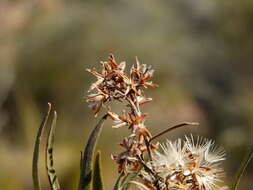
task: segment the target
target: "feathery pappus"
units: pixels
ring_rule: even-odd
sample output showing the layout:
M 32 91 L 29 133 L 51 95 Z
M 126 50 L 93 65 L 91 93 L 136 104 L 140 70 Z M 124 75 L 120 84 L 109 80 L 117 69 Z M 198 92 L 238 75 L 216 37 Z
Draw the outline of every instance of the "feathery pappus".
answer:
M 218 184 L 222 182 L 222 178 L 224 175 L 223 169 L 221 167 L 221 162 L 225 160 L 225 153 L 224 149 L 215 145 L 214 141 L 198 137 L 195 143 L 192 135 L 190 136 L 185 136 L 184 140 L 180 139 L 180 138 L 173 142 L 168 140 L 166 143 L 159 145 L 162 151 L 154 150 L 153 153 L 153 161 L 148 162 L 147 164 L 156 174 L 160 176 L 162 180 L 158 180 L 157 182 L 162 190 L 211 190 L 220 189 Z M 155 179 L 149 172 L 142 170 L 139 176 L 142 178 L 143 184 L 140 186 L 142 190 L 144 185 L 149 189 L 156 189 L 152 187 Z M 141 184 L 138 181 L 137 184 Z

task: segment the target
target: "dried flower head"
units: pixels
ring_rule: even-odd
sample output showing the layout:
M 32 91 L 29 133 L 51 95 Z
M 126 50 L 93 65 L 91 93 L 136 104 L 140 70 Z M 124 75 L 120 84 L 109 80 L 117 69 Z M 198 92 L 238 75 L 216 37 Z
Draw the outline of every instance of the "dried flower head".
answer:
M 101 72 L 98 72 L 94 69 L 87 69 L 87 71 L 96 77 L 97 81 L 92 84 L 88 92 L 94 92 L 89 95 L 86 102 L 90 103 L 90 107 L 94 110 L 96 115 L 100 110 L 101 106 L 108 102 L 113 100 L 117 100 L 121 102 L 124 100 L 128 101 L 130 107 L 134 110 L 136 115 L 140 116 L 140 111 L 138 106 L 153 100 L 149 98 L 145 98 L 142 94 L 144 88 L 153 88 L 158 86 L 150 81 L 153 76 L 154 70 L 144 64 L 140 64 L 136 57 L 136 64 L 132 66 L 129 77 L 125 72 L 126 62 L 117 63 L 113 55 L 110 55 L 107 62 L 101 62 L 102 69 Z
M 174 142 L 168 140 L 165 144 L 161 145 L 162 153 L 157 150 L 153 151 L 153 161 L 148 162 L 147 165 L 156 173 L 163 179 L 158 181 L 160 189 L 169 190 L 208 190 L 219 189 L 218 184 L 222 181 L 221 179 L 224 175 L 223 169 L 220 166 L 221 161 L 225 160 L 225 153 L 223 149 L 215 146 L 213 141 L 197 137 L 197 141 L 195 144 L 194 141 L 193 136 L 188 137 L 186 136 L 184 141 L 179 139 Z M 148 187 L 152 187 L 156 178 L 147 171 L 142 171 L 140 176 L 143 180 L 144 184 Z
M 140 164 L 138 157 L 148 150 L 144 141 L 145 138 L 150 139 L 152 135 L 146 127 L 144 123 L 147 115 L 142 113 L 140 107 L 146 103 L 150 102 L 153 98 L 147 98 L 143 95 L 144 89 L 157 87 L 157 85 L 152 83 L 150 80 L 153 76 L 154 70 L 144 64 L 140 64 L 136 57 L 136 63 L 131 67 L 129 77 L 125 72 L 126 62 L 117 63 L 113 55 L 110 55 L 107 62 L 101 62 L 102 70 L 98 73 L 94 68 L 93 70 L 87 69 L 87 71 L 96 77 L 97 81 L 91 85 L 87 101 L 89 105 L 95 112 L 95 117 L 100 110 L 102 106 L 107 108 L 107 115 L 115 124 L 113 128 L 129 127 L 131 134 L 123 140 L 120 144 L 125 150 L 119 154 L 112 157 L 118 165 L 118 173 L 126 173 L 129 171 L 136 171 L 140 168 Z M 118 101 L 126 104 L 127 111 L 123 110 L 121 115 L 113 112 L 108 106 L 106 107 L 106 103 L 111 101 Z M 150 148 L 155 148 L 155 145 L 150 144 Z

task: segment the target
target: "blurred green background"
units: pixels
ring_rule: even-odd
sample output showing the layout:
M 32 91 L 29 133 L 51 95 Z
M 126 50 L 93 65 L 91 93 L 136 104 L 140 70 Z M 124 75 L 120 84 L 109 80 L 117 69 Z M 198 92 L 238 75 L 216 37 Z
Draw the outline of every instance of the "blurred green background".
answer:
M 49 101 L 58 112 L 58 122 L 55 146 L 55 165 L 63 189 L 75 189 L 78 182 L 80 153 L 89 133 L 98 120 L 87 106 L 84 97 L 89 86 L 95 79 L 85 71 L 85 68 L 99 67 L 99 61 L 107 59 L 109 53 L 113 53 L 118 61 L 126 60 L 129 65 L 134 64 L 134 57 L 138 56 L 140 62 L 150 65 L 156 70 L 154 82 L 159 84 L 159 88 L 148 90 L 146 96 L 153 97 L 154 101 L 143 107 L 143 111 L 150 114 L 146 124 L 154 134 L 170 125 L 183 121 L 198 121 L 201 125 L 196 128 L 173 131 L 160 140 L 167 138 L 175 139 L 191 133 L 214 139 L 227 150 L 226 173 L 225 183 L 229 183 L 253 137 L 253 36 L 253 0 L 229 1 L 211 0 L 134 0 L 94 0 L 0 0 L 0 189 L 9 190 L 32 190 L 31 164 L 34 140 L 40 122 Z M 104 177 L 107 189 L 111 188 L 117 174 L 116 164 L 110 159 L 110 155 L 118 153 L 121 149 L 117 145 L 128 132 L 126 129 L 113 130 L 109 121 L 104 127 L 97 149 L 102 150 L 102 158 Z M 253 185 L 253 163 L 250 164 L 240 186 L 244 190 L 251 190 Z M 42 174 L 43 186 L 48 189 L 45 173 L 44 162 L 42 157 L 40 170 Z

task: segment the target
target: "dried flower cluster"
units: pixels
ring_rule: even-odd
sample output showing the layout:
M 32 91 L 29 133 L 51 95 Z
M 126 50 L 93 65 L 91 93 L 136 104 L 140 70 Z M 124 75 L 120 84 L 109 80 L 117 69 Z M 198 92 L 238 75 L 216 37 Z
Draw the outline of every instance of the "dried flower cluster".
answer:
M 107 115 L 115 124 L 111 127 L 116 128 L 127 127 L 132 133 L 119 144 L 125 149 L 117 155 L 111 157 L 118 165 L 118 172 L 124 174 L 134 172 L 138 173 L 139 180 L 132 181 L 141 189 L 162 190 L 210 190 L 217 189 L 220 179 L 223 175 L 223 171 L 220 167 L 220 162 L 226 158 L 223 149 L 215 147 L 213 142 L 205 139 L 198 138 L 197 144 L 193 142 L 193 137 L 188 137 L 183 141 L 180 139 L 174 142 L 169 141 L 165 144 L 160 146 L 164 153 L 157 151 L 158 146 L 151 143 L 156 138 L 174 129 L 187 125 L 195 125 L 197 124 L 187 122 L 176 125 L 164 131 L 153 136 L 144 124 L 147 114 L 142 113 L 140 107 L 153 99 L 144 97 L 144 89 L 158 87 L 149 80 L 153 77 L 154 70 L 144 64 L 140 64 L 136 57 L 136 63 L 132 66 L 128 76 L 125 72 L 126 62 L 117 63 L 113 55 L 110 55 L 107 62 L 101 62 L 102 68 L 101 72 L 97 72 L 94 68 L 93 70 L 87 69 L 87 71 L 96 77 L 97 81 L 90 86 L 87 102 L 94 111 L 96 116 L 102 107 L 106 108 Z M 111 101 L 118 101 L 125 104 L 126 108 L 121 114 L 114 113 L 107 103 Z
M 152 136 L 144 124 L 147 115 L 141 112 L 140 107 L 144 104 L 151 101 L 151 98 L 146 98 L 143 94 L 143 89 L 157 87 L 157 85 L 152 83 L 150 80 L 153 76 L 154 70 L 144 64 L 140 64 L 136 57 L 136 64 L 131 67 L 129 77 L 125 72 L 126 62 L 117 63 L 113 55 L 109 55 L 108 62 L 101 62 L 102 68 L 101 73 L 94 70 L 87 69 L 87 71 L 97 77 L 97 81 L 91 85 L 89 92 L 93 92 L 88 97 L 87 102 L 90 103 L 90 107 L 94 110 L 96 115 L 99 112 L 102 106 L 106 107 L 105 103 L 114 100 L 121 102 L 126 102 L 126 107 L 130 108 L 128 112 L 124 111 L 121 116 L 111 111 L 110 107 L 107 106 L 108 112 L 107 110 L 108 117 L 112 119 L 115 123 L 114 128 L 118 128 L 126 126 L 131 130 L 131 135 L 123 140 L 123 141 L 120 145 L 126 150 L 118 155 L 112 157 L 119 165 L 119 172 L 137 171 L 140 167 L 140 163 L 138 159 L 147 149 L 144 141 L 144 137 L 148 139 Z M 150 146 L 154 148 L 154 145 Z

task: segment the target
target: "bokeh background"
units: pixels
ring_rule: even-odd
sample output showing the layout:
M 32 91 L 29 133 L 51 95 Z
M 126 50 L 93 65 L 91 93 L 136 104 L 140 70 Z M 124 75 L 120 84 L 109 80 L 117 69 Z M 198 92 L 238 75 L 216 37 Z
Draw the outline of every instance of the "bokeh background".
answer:
M 189 129 L 180 129 L 169 134 L 159 140 L 167 138 L 174 139 L 191 133 L 214 139 L 227 150 L 227 160 L 224 166 L 227 174 L 225 182 L 229 184 L 246 150 L 253 140 L 253 63 L 253 0 L 230 1 L 210 0 L 137 0 L 106 0 L 0 0 L 0 189 L 9 190 L 32 190 L 31 168 L 33 145 L 37 130 L 49 101 L 58 112 L 58 125 L 55 141 L 55 164 L 63 189 L 76 189 L 78 178 L 80 153 L 89 133 L 98 120 L 87 106 L 84 98 L 88 87 L 95 79 L 85 71 L 85 68 L 99 67 L 99 61 L 107 59 L 109 53 L 113 53 L 118 61 L 126 60 L 129 65 L 133 64 L 136 55 L 142 63 L 152 65 L 156 71 L 154 81 L 159 84 L 159 88 L 148 90 L 145 95 L 155 98 L 153 102 L 143 107 L 143 111 L 150 114 L 146 124 L 153 133 L 163 130 L 169 125 L 184 121 L 197 121 L 202 125 Z M 102 158 L 104 177 L 107 189 L 111 188 L 117 174 L 115 163 L 110 159 L 110 155 L 121 151 L 117 144 L 129 132 L 125 129 L 113 130 L 109 121 L 104 127 L 97 149 L 102 150 Z M 239 189 L 250 190 L 253 185 L 253 163 L 250 163 Z M 48 189 L 45 172 L 43 156 L 40 169 L 44 188 Z

